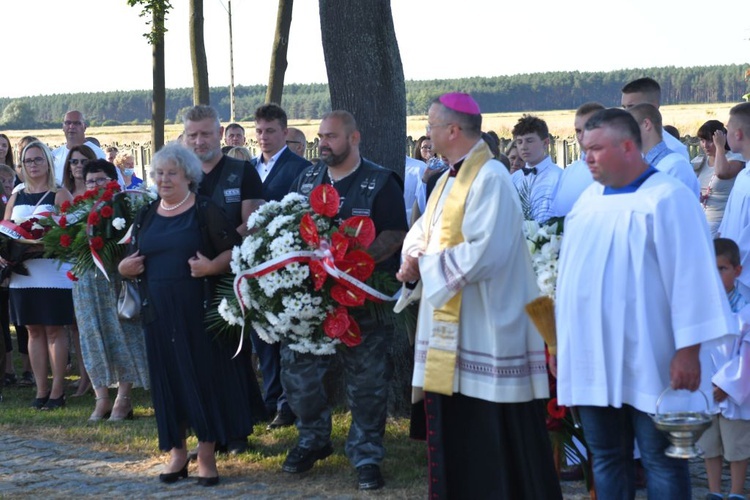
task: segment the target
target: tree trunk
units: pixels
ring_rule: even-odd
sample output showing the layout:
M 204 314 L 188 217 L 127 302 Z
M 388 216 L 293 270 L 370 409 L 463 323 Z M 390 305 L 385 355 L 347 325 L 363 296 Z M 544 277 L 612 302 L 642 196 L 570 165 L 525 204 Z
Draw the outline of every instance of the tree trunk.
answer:
M 276 29 L 270 65 L 269 81 L 266 96 L 266 103 L 274 102 L 281 105 L 285 72 L 288 65 L 287 60 L 287 53 L 291 22 L 292 20 L 293 0 L 279 0 Z
M 189 31 L 191 58 L 193 71 L 193 101 L 195 105 L 200 104 L 209 105 L 209 89 L 207 59 L 204 42 L 204 33 L 203 0 L 190 0 L 190 26 Z
M 363 138 L 360 147 L 362 156 L 396 172 L 403 178 L 405 165 L 406 105 L 404 75 L 394 28 L 389 0 L 320 0 L 319 4 L 323 47 L 331 99 L 332 109 L 343 109 L 353 113 Z M 413 353 L 405 331 L 395 331 L 389 355 L 394 369 L 389 396 L 389 413 L 408 416 L 410 408 L 409 398 L 413 365 Z M 341 395 L 342 391 L 331 388 L 333 394 Z M 343 404 L 343 400 L 335 399 L 333 404 Z M 343 377 L 333 375 L 329 381 Z
M 151 142 L 152 146 L 151 150 L 152 154 L 160 149 L 164 143 L 164 129 L 166 102 L 165 75 L 165 60 L 164 29 L 165 11 L 160 9 L 153 9 L 152 14 L 154 33 L 154 37 L 152 41 L 152 66 L 153 90 L 152 107 Z M 150 157 L 147 162 L 150 163 Z

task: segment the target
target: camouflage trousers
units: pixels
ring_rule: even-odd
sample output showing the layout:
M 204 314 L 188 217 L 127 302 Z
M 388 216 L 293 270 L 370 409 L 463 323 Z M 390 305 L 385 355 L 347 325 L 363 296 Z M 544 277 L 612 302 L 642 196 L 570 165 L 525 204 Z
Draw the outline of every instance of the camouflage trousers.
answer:
M 311 449 L 318 449 L 330 442 L 331 430 L 331 410 L 324 385 L 324 377 L 336 357 L 341 361 L 344 372 L 347 404 L 351 412 L 352 420 L 345 447 L 346 455 L 355 467 L 367 464 L 381 464 L 385 453 L 383 442 L 387 412 L 387 397 L 392 368 L 387 352 L 392 336 L 392 329 L 376 325 L 374 320 L 361 321 L 358 317 L 362 333 L 362 344 L 353 348 L 341 346 L 335 355 L 323 356 L 295 352 L 282 342 L 281 351 L 281 380 L 291 408 L 298 418 L 299 446 Z

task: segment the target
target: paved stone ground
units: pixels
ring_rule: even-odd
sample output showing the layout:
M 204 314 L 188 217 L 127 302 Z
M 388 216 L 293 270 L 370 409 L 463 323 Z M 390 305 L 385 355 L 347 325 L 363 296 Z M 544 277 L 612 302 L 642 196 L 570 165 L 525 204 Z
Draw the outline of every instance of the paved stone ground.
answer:
M 83 447 L 9 435 L 0 436 L 0 498 L 6 499 L 21 498 L 51 498 L 96 497 L 123 498 L 129 497 L 158 498 L 184 497 L 191 498 L 250 498 L 257 499 L 324 498 L 311 494 L 293 483 L 284 488 L 277 484 L 272 485 L 260 483 L 247 476 L 223 477 L 219 486 L 205 489 L 198 487 L 193 479 L 183 480 L 171 485 L 160 484 L 156 478 L 163 464 L 154 461 L 96 451 Z M 692 460 L 690 466 L 693 479 L 693 499 L 703 499 L 707 491 L 705 471 L 701 460 Z M 563 486 L 564 498 L 568 500 L 582 500 L 589 497 L 582 482 L 564 482 Z M 341 495 L 338 499 L 350 499 L 374 496 L 381 498 L 391 498 L 387 488 L 378 492 L 360 494 L 353 491 L 351 495 Z M 639 490 L 636 498 L 646 498 L 645 490 Z M 728 473 L 726 467 L 724 484 L 728 485 Z

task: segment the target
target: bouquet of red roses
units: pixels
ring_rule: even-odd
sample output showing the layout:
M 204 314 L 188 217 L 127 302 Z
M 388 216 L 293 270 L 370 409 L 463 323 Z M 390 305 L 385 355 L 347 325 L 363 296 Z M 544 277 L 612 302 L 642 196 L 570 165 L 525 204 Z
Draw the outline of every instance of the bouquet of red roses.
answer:
M 43 251 L 40 247 L 44 235 L 51 229 L 49 225 L 45 224 L 43 217 L 31 217 L 17 224 L 9 220 L 0 221 L 0 256 L 9 263 L 0 272 L 0 281 L 4 281 L 13 272 L 23 275 L 28 275 L 28 271 L 23 262 L 28 259 L 42 257 Z
M 118 181 L 111 181 L 105 186 L 86 191 L 83 195 L 75 197 L 72 202 L 64 202 L 60 207 L 60 215 L 52 217 L 47 223 L 52 227 L 45 235 L 43 240 L 46 257 L 74 264 L 72 269 L 67 276 L 74 281 L 79 275 L 96 267 L 103 272 L 105 276 L 114 271 L 124 255 L 129 237 L 129 231 L 137 211 L 150 201 L 147 193 L 140 191 L 122 191 Z

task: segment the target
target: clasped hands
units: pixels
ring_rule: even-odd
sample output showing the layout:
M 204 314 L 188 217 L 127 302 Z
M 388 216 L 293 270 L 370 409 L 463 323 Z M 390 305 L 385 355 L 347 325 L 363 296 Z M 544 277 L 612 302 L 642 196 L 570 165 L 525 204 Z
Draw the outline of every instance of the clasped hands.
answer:
M 139 251 L 136 252 L 124 258 L 118 266 L 118 270 L 121 275 L 128 279 L 132 279 L 142 274 L 145 270 L 145 256 L 139 254 Z M 212 261 L 198 251 L 196 255 L 187 260 L 190 267 L 191 277 L 198 278 L 204 277 L 213 274 L 212 267 Z

